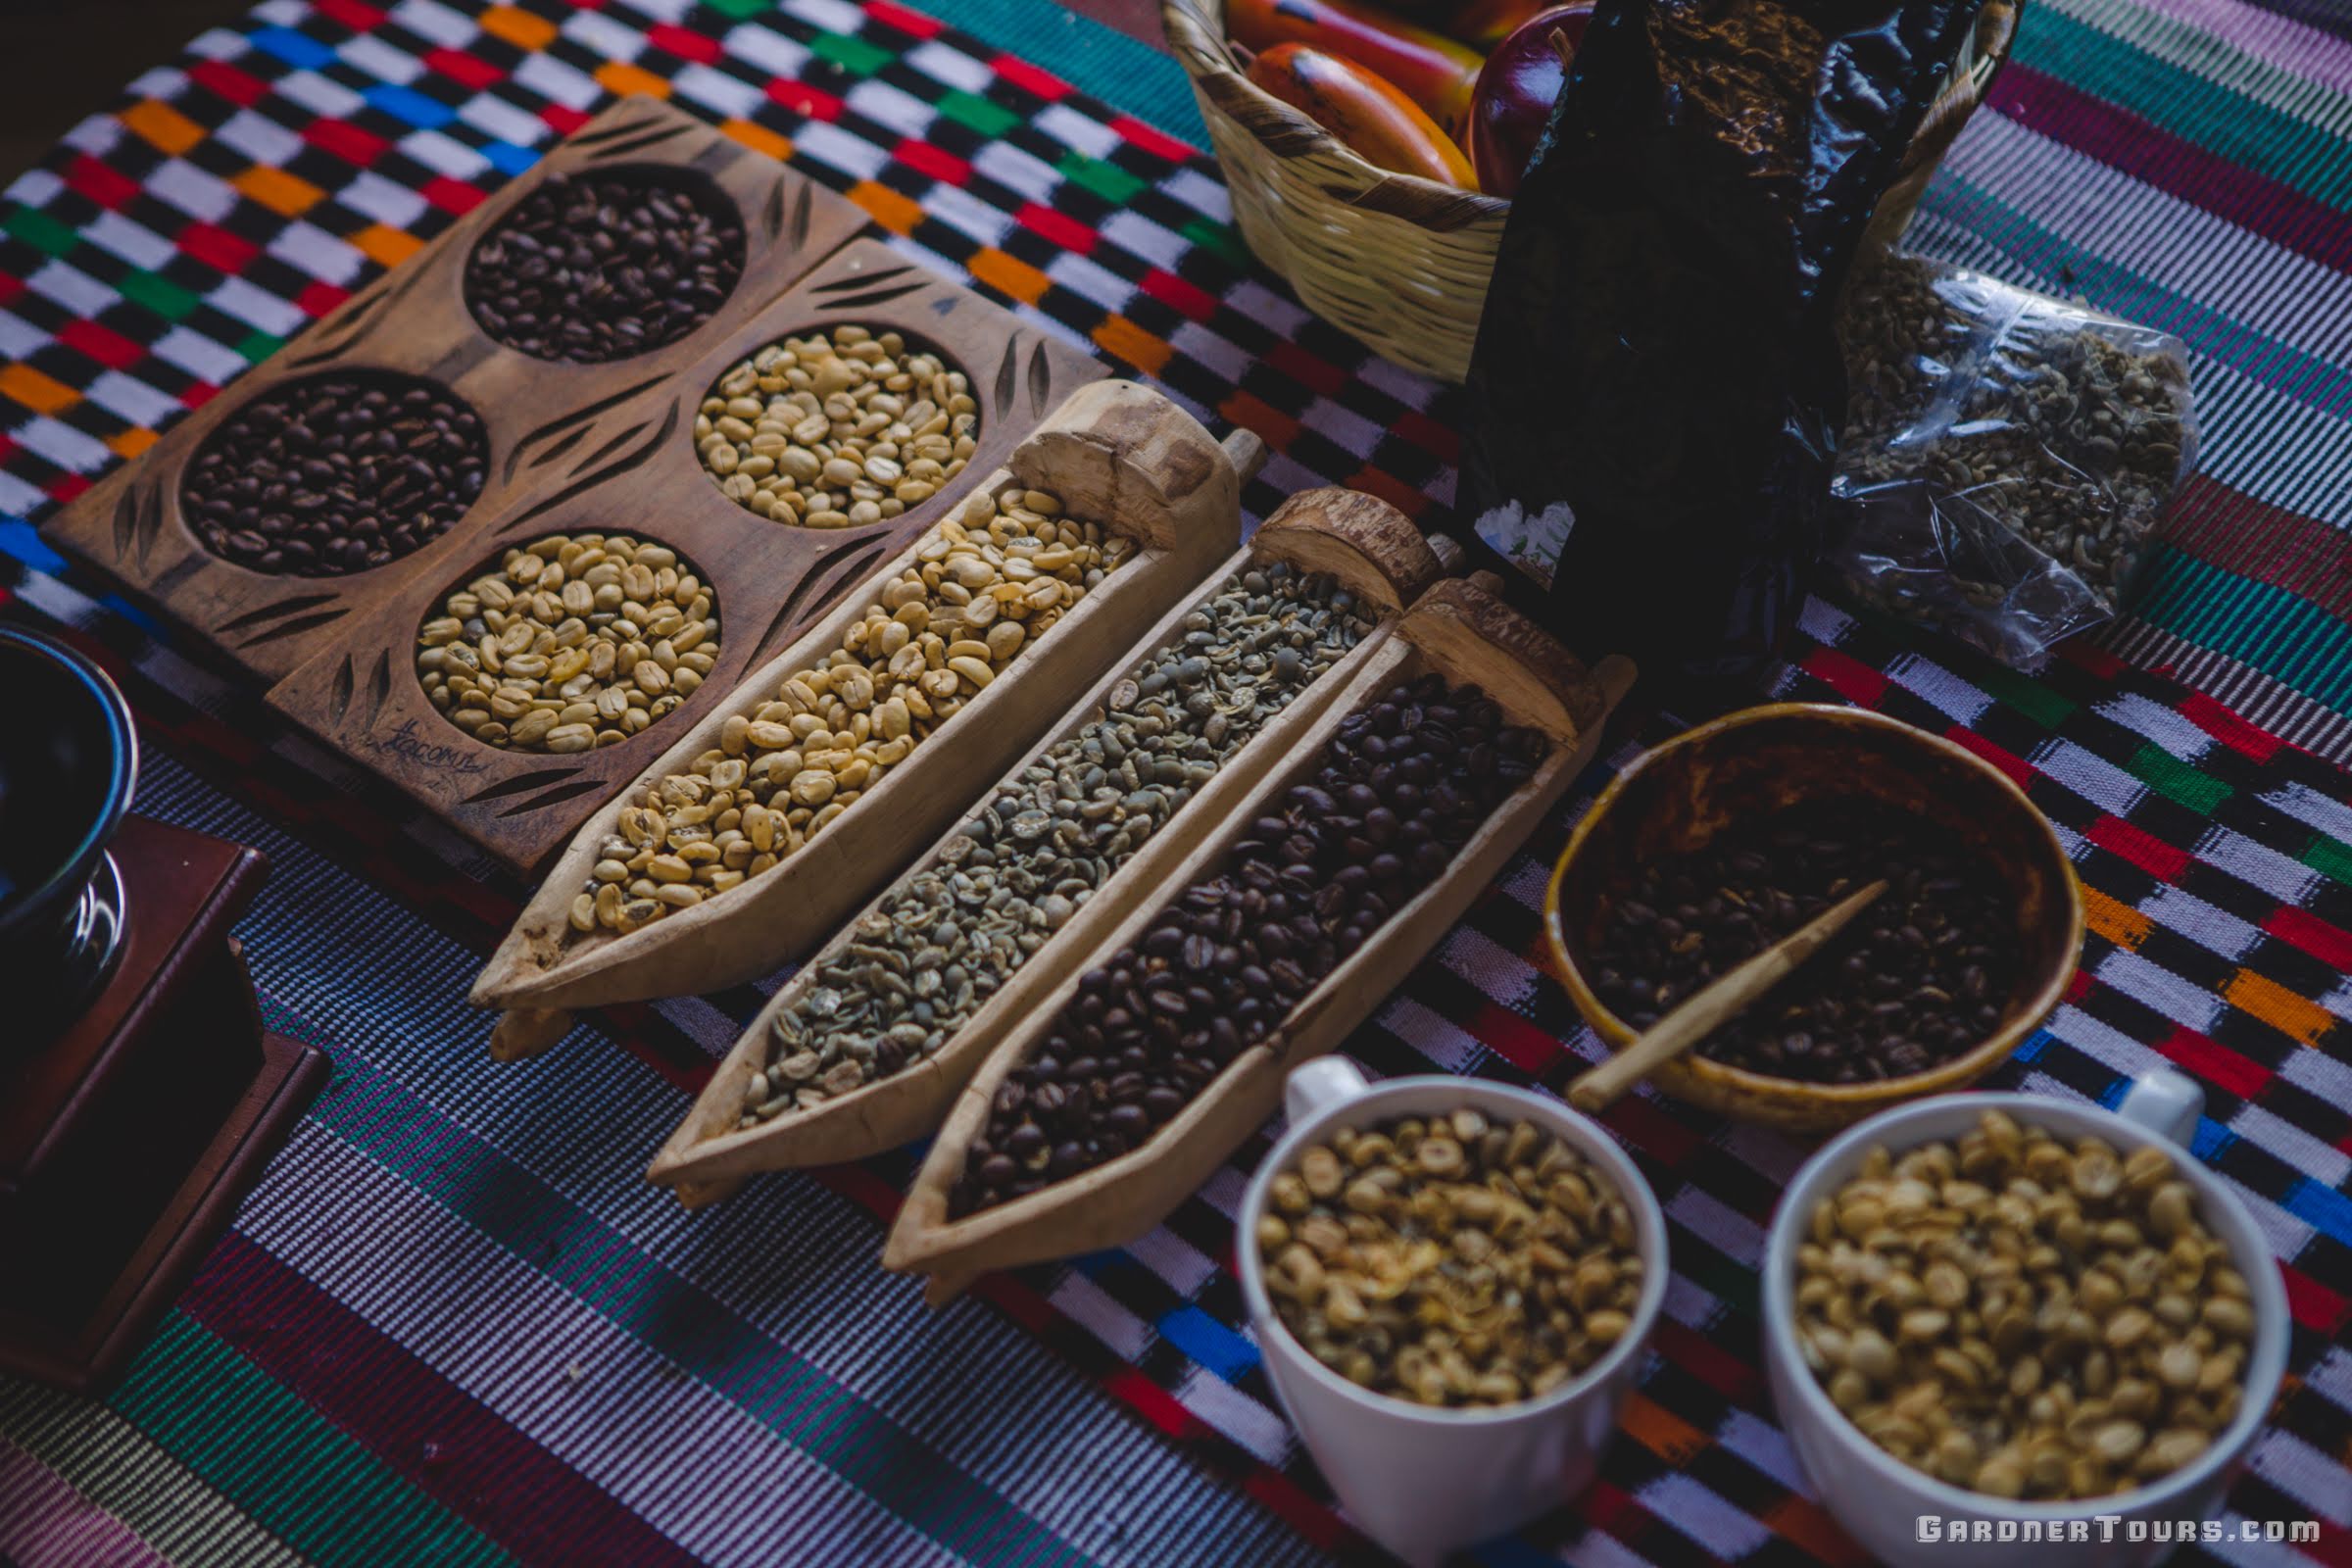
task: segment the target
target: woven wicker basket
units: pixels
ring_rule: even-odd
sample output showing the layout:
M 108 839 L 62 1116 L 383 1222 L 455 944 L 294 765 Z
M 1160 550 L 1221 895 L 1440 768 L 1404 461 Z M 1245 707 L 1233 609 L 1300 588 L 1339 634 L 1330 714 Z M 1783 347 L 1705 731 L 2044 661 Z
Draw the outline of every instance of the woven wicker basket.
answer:
M 1226 178 L 1243 237 L 1258 259 L 1286 278 L 1306 306 L 1399 365 L 1450 381 L 1460 381 L 1467 368 L 1509 203 L 1501 199 L 1381 171 L 1240 73 L 1224 40 L 1223 0 L 1162 0 L 1163 22 L 1171 50 L 1187 70 Z M 1875 213 L 1867 243 L 1884 248 L 1898 239 L 1941 158 L 1986 91 L 2015 35 L 2019 0 L 1986 0 L 1969 49 L 1913 140 L 1902 173 Z

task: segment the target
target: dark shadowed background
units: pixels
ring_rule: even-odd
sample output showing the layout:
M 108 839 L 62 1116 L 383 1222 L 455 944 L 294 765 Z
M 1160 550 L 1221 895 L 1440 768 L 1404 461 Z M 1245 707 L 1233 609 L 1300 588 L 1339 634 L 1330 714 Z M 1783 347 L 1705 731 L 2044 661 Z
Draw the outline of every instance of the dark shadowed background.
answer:
M 0 0 L 0 179 L 15 177 L 77 121 L 106 107 L 137 74 L 176 57 L 187 40 L 209 27 L 232 21 L 246 10 L 250 0 Z

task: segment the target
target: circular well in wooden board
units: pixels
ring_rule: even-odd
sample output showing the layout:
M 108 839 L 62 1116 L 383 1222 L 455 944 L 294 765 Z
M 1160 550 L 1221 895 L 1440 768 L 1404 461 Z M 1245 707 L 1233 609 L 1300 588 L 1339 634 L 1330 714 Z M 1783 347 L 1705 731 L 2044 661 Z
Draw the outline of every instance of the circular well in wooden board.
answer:
M 964 497 L 977 477 L 995 469 L 979 467 L 985 456 L 991 414 L 976 379 L 956 354 L 919 331 L 893 323 L 877 326 L 847 313 L 836 318 L 812 318 L 807 324 L 776 330 L 734 358 L 707 382 L 689 410 L 681 436 L 691 462 L 707 487 L 749 523 L 764 527 L 789 529 L 826 539 L 857 539 L 887 533 L 918 513 L 931 520 L 945 514 L 938 505 L 944 497 Z M 812 528 L 805 523 L 777 522 L 724 493 L 722 479 L 703 463 L 694 432 L 694 417 L 700 416 L 702 403 L 720 396 L 719 381 L 765 350 L 821 332 L 828 335 L 844 326 L 864 327 L 876 340 L 887 332 L 902 337 L 902 356 L 926 354 L 939 359 L 944 372 L 963 375 L 975 406 L 974 451 L 961 469 L 940 482 L 933 495 L 911 504 L 897 515 L 838 528 Z
M 872 306 L 829 309 L 804 296 L 805 281 L 761 315 L 735 329 L 673 379 L 674 420 L 669 434 L 645 465 L 669 475 L 667 495 L 677 504 L 680 490 L 695 491 L 694 512 L 723 514 L 738 527 L 814 540 L 828 555 L 845 543 L 893 538 L 903 545 L 960 506 L 978 480 L 1004 467 L 1013 449 L 1083 381 L 1073 379 L 1054 387 L 1046 408 L 1027 418 L 1013 417 L 952 337 L 960 335 L 925 329 L 923 298 L 951 293 L 946 285 L 906 264 L 901 264 L 918 279 L 904 298 Z M 728 371 L 768 345 L 844 325 L 861 325 L 874 333 L 899 332 L 909 346 L 938 355 L 947 368 L 963 372 L 978 409 L 974 451 L 962 469 L 931 496 L 891 518 L 830 530 L 774 522 L 725 495 L 696 450 L 694 423 L 702 403 Z
M 533 546 L 553 537 L 576 537 L 584 533 L 603 533 L 607 539 L 627 538 L 639 549 L 649 545 L 672 551 L 680 575 L 692 574 L 711 602 L 708 619 L 717 624 L 717 633 L 699 646 L 712 657 L 714 675 L 725 644 L 724 604 L 716 583 L 702 571 L 688 552 L 678 549 L 654 532 L 621 527 L 601 530 L 585 527 L 575 530 L 558 529 L 499 546 L 494 554 L 482 560 L 426 603 L 423 614 L 411 635 L 407 670 L 430 709 L 438 714 L 452 744 L 465 743 L 513 756 L 562 757 L 580 753 L 558 753 L 542 746 L 514 747 L 484 740 L 456 722 L 450 711 L 434 702 L 417 662 L 423 651 L 422 627 L 449 614 L 449 600 L 486 577 L 497 577 L 515 587 L 506 568 L 509 558 L 517 552 L 531 553 Z M 683 711 L 710 677 L 698 673 L 696 691 L 680 694 L 678 703 L 637 731 L 597 750 L 625 748 L 645 735 L 658 733 L 673 738 L 678 727 L 667 723 Z M 516 589 L 517 600 L 534 590 Z M 650 639 L 650 647 L 666 639 Z M 598 629 L 591 622 L 590 639 Z M 494 674 L 484 684 L 496 683 Z
M 749 268 L 752 214 L 710 173 L 691 165 L 631 161 L 554 172 L 499 214 L 468 245 L 458 269 L 460 297 L 469 327 L 503 351 L 548 368 L 580 368 L 634 365 L 689 339 L 723 316 L 744 286 Z M 632 353 L 592 360 L 549 356 L 526 349 L 502 330 L 494 330 L 482 318 L 475 264 L 482 247 L 509 234 L 521 208 L 558 182 L 569 185 L 609 181 L 639 191 L 664 191 L 682 198 L 706 217 L 726 216 L 736 226 L 724 295 L 717 303 L 684 328 L 659 340 L 645 342 Z
M 492 445 L 490 421 L 473 402 L 441 378 L 390 367 L 327 365 L 255 384 L 247 394 L 235 400 L 187 451 L 173 472 L 158 476 L 172 520 L 189 545 L 207 561 L 261 580 L 293 584 L 338 585 L 403 564 L 465 530 L 474 518 L 489 485 Z M 465 500 L 463 510 L 445 527 L 382 562 L 333 573 L 275 570 L 220 553 L 195 525 L 190 488 L 206 462 L 263 404 L 295 403 L 318 396 L 331 381 L 357 386 L 362 396 L 376 391 L 398 399 L 420 389 L 444 399 L 469 416 L 470 445 L 482 467 L 482 480 Z M 312 454 L 322 458 L 326 449 L 314 446 Z M 297 494 L 304 488 L 299 480 L 292 485 Z

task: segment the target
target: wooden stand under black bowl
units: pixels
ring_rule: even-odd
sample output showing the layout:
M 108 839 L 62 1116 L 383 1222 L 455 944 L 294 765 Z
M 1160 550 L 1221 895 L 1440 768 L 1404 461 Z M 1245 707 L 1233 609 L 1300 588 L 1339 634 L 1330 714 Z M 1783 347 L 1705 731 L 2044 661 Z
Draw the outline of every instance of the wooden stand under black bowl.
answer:
M 80 1393 L 98 1389 L 118 1372 L 219 1235 L 327 1075 L 327 1058 L 318 1050 L 263 1030 L 253 986 L 230 929 L 268 874 L 259 851 L 132 815 L 112 841 L 128 910 L 123 952 L 103 991 L 64 1035 L 28 1051 L 0 1028 L 0 1369 Z

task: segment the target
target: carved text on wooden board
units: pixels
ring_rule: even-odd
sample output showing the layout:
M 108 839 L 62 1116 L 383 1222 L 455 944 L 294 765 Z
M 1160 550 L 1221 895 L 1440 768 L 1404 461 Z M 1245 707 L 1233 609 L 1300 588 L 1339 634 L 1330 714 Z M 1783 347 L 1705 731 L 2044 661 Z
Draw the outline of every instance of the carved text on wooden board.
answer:
M 369 752 L 400 759 L 421 767 L 461 776 L 488 772 L 488 764 L 477 755 L 478 749 L 472 745 L 438 742 L 418 733 L 418 720 L 409 717 L 386 735 L 368 735 L 361 743 Z

